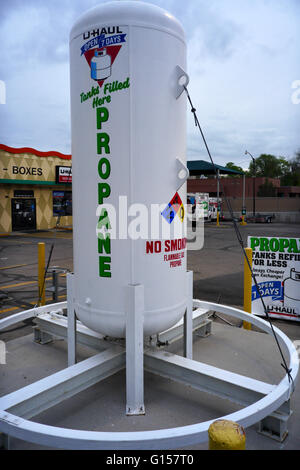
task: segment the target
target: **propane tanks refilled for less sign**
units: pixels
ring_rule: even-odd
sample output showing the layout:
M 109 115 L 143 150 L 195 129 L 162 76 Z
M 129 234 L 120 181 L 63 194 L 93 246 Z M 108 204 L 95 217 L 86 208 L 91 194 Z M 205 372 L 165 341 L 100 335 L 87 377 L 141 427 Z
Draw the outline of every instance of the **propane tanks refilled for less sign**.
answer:
M 248 236 L 248 247 L 253 249 L 252 262 L 253 273 L 255 274 L 259 289 L 269 313 L 270 317 L 300 321 L 300 238 L 258 237 Z M 259 315 L 264 315 L 264 310 L 258 291 L 252 279 L 252 312 Z

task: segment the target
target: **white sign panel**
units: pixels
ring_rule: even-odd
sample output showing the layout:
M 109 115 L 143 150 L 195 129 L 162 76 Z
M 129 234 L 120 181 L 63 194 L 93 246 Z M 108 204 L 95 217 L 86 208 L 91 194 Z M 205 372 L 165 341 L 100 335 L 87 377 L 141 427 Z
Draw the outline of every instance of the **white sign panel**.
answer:
M 57 172 L 56 178 L 56 182 L 59 183 L 72 183 L 72 167 L 58 166 L 57 165 L 56 174 Z
M 248 236 L 248 247 L 252 248 L 253 252 L 252 266 L 258 285 L 259 289 L 269 313 L 270 317 L 300 321 L 300 238 L 294 238 L 264 237 L 254 236 Z M 252 279 L 252 312 L 259 315 L 264 315 L 264 310 L 258 291 Z

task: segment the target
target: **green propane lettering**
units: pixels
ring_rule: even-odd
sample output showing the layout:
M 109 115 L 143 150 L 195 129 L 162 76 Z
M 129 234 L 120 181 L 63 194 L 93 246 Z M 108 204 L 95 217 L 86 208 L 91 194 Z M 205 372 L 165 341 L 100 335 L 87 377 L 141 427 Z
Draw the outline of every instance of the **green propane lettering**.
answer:
M 284 252 L 286 247 L 287 249 L 289 245 L 289 240 L 287 239 L 280 239 L 279 242 L 279 246 L 280 246 L 279 250 L 280 252 Z
M 296 253 L 296 254 L 300 253 L 300 239 L 290 238 L 291 239 L 285 238 L 276 238 L 274 237 L 269 239 L 264 237 L 251 237 L 251 247 L 254 252 L 257 249 L 262 252 L 270 252 L 277 253 L 275 252 L 283 253 L 287 252 L 288 253 Z
M 110 263 L 111 261 L 111 257 L 104 256 L 100 256 L 99 259 L 99 276 L 102 277 L 111 277 L 111 273 L 110 269 L 111 269 Z
M 104 152 L 107 154 L 111 153 L 110 152 L 109 143 L 110 139 L 108 134 L 106 133 L 98 133 L 97 136 L 97 152 L 98 154 L 102 154 L 102 149 L 104 149 Z
M 109 160 L 106 158 L 101 158 L 98 164 L 98 173 L 99 177 L 106 180 L 110 175 L 110 173 L 111 169 Z M 103 169 L 104 167 L 104 171 Z
M 109 236 L 104 237 L 103 234 L 100 233 L 98 237 L 98 253 L 99 253 L 103 254 L 103 249 L 105 253 L 109 254 L 111 253 L 111 249 L 110 238 Z
M 103 228 L 101 227 L 105 227 L 107 230 L 111 229 L 110 221 L 109 218 L 107 210 L 102 208 L 101 213 L 99 217 L 99 222 L 98 220 L 97 228 L 101 230 Z
M 263 251 L 269 251 L 269 242 L 267 238 L 261 238 L 260 241 L 260 250 Z
M 98 183 L 98 204 L 102 205 L 103 203 L 104 198 L 108 198 L 110 196 L 111 190 L 110 185 L 107 183 Z
M 103 122 L 107 122 L 109 118 L 109 113 L 107 108 L 101 107 L 102 108 L 97 108 L 96 112 L 97 124 L 97 129 L 102 129 L 102 124 Z
M 106 209 L 102 208 L 98 221 L 97 228 L 100 232 L 98 234 L 99 273 L 99 277 L 111 278 L 111 245 L 110 234 L 105 232 L 107 230 L 111 229 L 111 226 L 108 213 Z M 97 152 L 99 156 L 103 154 L 110 155 L 110 148 L 109 146 L 110 138 L 108 134 L 104 132 L 97 132 Z M 97 171 L 98 175 L 101 180 L 108 180 L 111 172 L 111 167 L 110 162 L 107 157 L 102 157 L 98 162 L 98 166 Z M 98 182 L 98 204 L 102 205 L 105 199 L 109 197 L 111 193 L 111 188 L 109 182 Z M 107 108 L 103 107 L 98 107 L 96 110 L 96 117 L 97 129 L 102 130 L 103 124 L 109 120 L 109 112 Z M 105 235 L 101 231 L 103 229 L 105 234 Z
M 272 238 L 270 241 L 270 250 L 273 252 L 277 252 L 279 249 L 279 240 L 276 238 Z

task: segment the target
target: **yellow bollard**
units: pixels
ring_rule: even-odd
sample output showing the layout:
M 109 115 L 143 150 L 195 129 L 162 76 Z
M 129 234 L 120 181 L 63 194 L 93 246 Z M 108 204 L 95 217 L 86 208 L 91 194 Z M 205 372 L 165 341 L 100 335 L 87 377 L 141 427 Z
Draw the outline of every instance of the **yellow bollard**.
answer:
M 245 217 L 246 216 L 242 215 L 242 222 L 241 220 L 240 225 L 244 226 L 248 224 L 245 222 Z
M 251 272 L 250 270 L 246 259 L 244 259 L 244 311 L 250 313 L 251 313 L 252 309 L 251 307 L 252 287 L 252 281 Z M 252 265 L 252 249 L 250 248 L 246 248 L 245 251 L 250 264 L 251 267 Z M 251 330 L 251 323 L 244 321 L 243 324 L 243 328 L 249 330 Z
M 209 450 L 245 450 L 246 440 L 245 432 L 242 426 L 232 421 L 226 420 L 217 420 L 210 425 L 208 430 L 209 440 Z
M 216 226 L 220 226 L 219 219 L 219 211 L 217 211 L 217 221 Z
M 41 306 L 41 305 L 45 305 L 45 286 L 44 282 L 45 270 L 45 243 L 41 242 L 42 243 L 38 243 L 38 296 L 38 305 Z

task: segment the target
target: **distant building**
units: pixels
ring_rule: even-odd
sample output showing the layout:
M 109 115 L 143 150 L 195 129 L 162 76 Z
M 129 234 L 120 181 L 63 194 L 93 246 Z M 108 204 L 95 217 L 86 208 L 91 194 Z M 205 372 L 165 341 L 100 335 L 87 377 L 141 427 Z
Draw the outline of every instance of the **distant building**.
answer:
M 280 186 L 280 178 L 250 177 L 245 177 L 243 172 L 233 170 L 202 160 L 195 160 L 186 162 L 190 172 L 190 176 L 187 182 L 187 192 L 191 194 L 194 193 L 208 193 L 210 197 L 217 197 L 219 188 L 219 197 L 221 200 L 221 211 L 226 218 L 230 216 L 228 207 L 224 195 L 229 201 L 235 217 L 240 217 L 243 209 L 246 215 L 252 213 L 269 214 L 273 214 L 277 222 L 290 223 L 300 223 L 300 187 L 294 186 Z M 219 186 L 216 176 L 216 171 L 220 174 Z M 243 186 L 245 182 L 245 198 L 243 198 Z M 255 182 L 255 190 L 253 192 L 254 184 Z M 273 186 L 274 191 L 270 190 Z
M 300 186 L 279 186 L 281 187 L 277 188 L 277 196 L 280 197 L 300 197 Z
M 42 152 L 32 148 L 15 148 L 0 144 L 0 232 L 5 233 L 16 231 L 42 229 L 49 229 L 55 227 L 59 216 L 61 226 L 72 225 L 72 176 L 70 171 L 71 163 L 71 156 L 57 152 Z
M 275 197 L 300 197 L 300 187 L 296 186 L 280 186 L 280 178 L 275 178 L 255 177 L 255 196 L 258 196 L 260 186 L 264 184 L 267 179 L 269 183 L 271 183 L 276 190 Z M 209 193 L 211 197 L 217 197 L 217 179 L 213 177 L 208 178 L 192 177 L 187 180 L 187 192 L 192 193 L 200 192 L 205 193 Z M 237 198 L 242 197 L 243 191 L 243 176 L 239 177 L 221 177 L 220 191 L 219 195 L 221 198 L 223 194 L 222 187 L 227 197 Z M 245 197 L 249 198 L 253 197 L 253 177 L 245 177 Z

